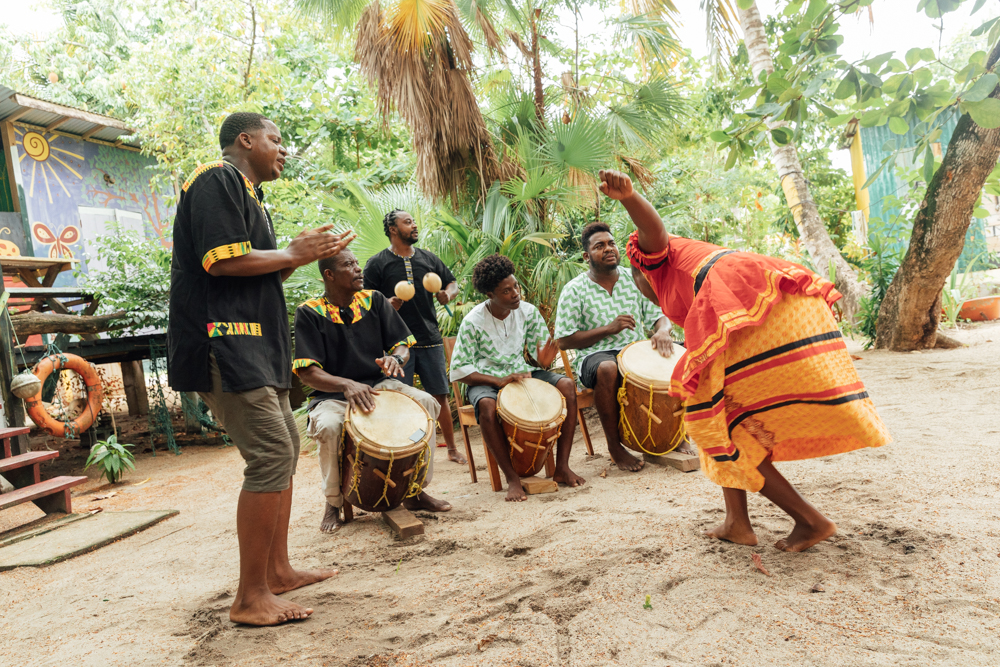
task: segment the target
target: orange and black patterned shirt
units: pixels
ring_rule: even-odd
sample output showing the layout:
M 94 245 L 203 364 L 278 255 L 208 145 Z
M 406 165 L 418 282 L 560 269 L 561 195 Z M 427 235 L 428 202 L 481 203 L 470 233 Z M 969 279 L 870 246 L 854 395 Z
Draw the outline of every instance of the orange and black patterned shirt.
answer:
M 291 350 L 289 326 L 280 272 L 250 277 L 213 276 L 208 272 L 214 262 L 247 254 L 253 249 L 272 250 L 278 248 L 270 217 L 262 205 L 264 193 L 230 163 L 222 160 L 201 165 L 182 187 L 173 230 L 173 247 L 168 332 L 168 366 L 170 386 L 177 391 L 210 391 L 209 352 L 215 353 L 221 375 L 223 392 L 238 392 L 266 386 L 285 388 L 291 387 Z

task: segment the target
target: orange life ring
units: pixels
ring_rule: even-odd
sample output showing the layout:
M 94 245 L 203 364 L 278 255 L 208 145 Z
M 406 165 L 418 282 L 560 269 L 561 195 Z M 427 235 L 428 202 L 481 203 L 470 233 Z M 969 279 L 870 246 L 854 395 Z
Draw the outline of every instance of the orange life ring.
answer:
M 32 372 L 43 384 L 52 372 L 63 368 L 75 371 L 83 377 L 88 395 L 88 408 L 74 420 L 66 422 L 56 420 L 48 413 L 42 403 L 40 389 L 37 394 L 26 400 L 27 411 L 34 423 L 50 434 L 58 437 L 73 438 L 89 428 L 93 423 L 102 406 L 102 392 L 100 380 L 94 367 L 83 358 L 72 354 L 55 354 L 44 358 L 37 363 Z

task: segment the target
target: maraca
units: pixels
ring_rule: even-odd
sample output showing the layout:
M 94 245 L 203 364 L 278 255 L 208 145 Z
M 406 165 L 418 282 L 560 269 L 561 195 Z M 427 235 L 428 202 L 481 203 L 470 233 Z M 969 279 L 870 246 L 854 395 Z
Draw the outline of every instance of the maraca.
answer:
M 415 288 L 412 283 L 404 280 L 397 283 L 394 289 L 396 297 L 404 301 L 408 301 L 414 297 L 415 293 Z
M 442 281 L 439 275 L 433 272 L 429 272 L 424 275 L 422 282 L 426 291 L 434 295 L 442 289 Z M 447 304 L 443 304 L 450 317 L 454 315 Z

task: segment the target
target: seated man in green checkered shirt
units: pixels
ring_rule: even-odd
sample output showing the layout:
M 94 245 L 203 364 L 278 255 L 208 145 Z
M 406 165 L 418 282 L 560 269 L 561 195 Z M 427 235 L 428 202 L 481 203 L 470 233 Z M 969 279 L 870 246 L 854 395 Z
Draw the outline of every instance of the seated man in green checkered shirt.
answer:
M 555 335 L 560 348 L 578 350 L 574 364 L 577 379 L 583 386 L 594 390 L 595 403 L 606 437 L 610 456 L 622 471 L 639 471 L 645 463 L 625 451 L 619 440 L 619 408 L 617 390 L 621 383 L 616 357 L 622 348 L 633 342 L 646 339 L 646 330 L 652 331 L 651 343 L 664 357 L 670 354 L 670 323 L 655 304 L 643 297 L 633 280 L 619 271 L 620 254 L 608 225 L 596 222 L 585 227 L 581 236 L 584 258 L 588 265 L 588 271 L 570 281 L 561 292 L 557 308 Z
M 567 413 L 557 444 L 556 463 L 553 480 L 571 487 L 582 486 L 586 481 L 569 469 L 568 460 L 576 426 L 576 389 L 569 377 L 548 371 L 558 350 L 539 311 L 533 305 L 521 301 L 519 287 L 511 260 L 501 255 L 492 255 L 479 262 L 474 269 L 472 278 L 474 287 L 489 299 L 470 310 L 461 323 L 451 361 L 450 379 L 468 385 L 467 399 L 474 407 L 486 445 L 492 453 L 508 484 L 507 501 L 522 501 L 527 499 L 518 475 L 514 469 L 496 409 L 498 391 L 508 384 L 529 377 L 542 380 L 554 386 L 565 397 Z M 525 350 L 533 353 L 534 370 L 525 358 Z

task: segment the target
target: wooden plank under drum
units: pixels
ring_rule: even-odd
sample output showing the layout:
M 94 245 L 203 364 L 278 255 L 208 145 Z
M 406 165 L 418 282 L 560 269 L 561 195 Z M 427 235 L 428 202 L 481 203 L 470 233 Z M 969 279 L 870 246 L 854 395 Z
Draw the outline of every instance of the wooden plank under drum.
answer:
M 544 479 L 533 476 L 529 476 L 520 479 L 521 484 L 523 489 L 527 495 L 532 495 L 557 492 L 559 487 L 553 479 Z
M 401 506 L 387 512 L 382 512 L 382 518 L 391 529 L 402 539 L 406 539 L 413 536 L 424 534 L 424 524 L 409 511 Z
M 654 465 L 667 466 L 671 466 L 682 472 L 691 472 L 700 469 L 700 462 L 699 457 L 675 452 L 671 452 L 661 456 L 652 456 L 647 454 L 643 454 L 643 460 Z

